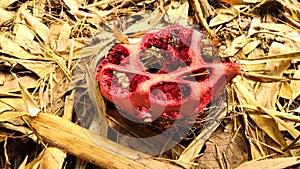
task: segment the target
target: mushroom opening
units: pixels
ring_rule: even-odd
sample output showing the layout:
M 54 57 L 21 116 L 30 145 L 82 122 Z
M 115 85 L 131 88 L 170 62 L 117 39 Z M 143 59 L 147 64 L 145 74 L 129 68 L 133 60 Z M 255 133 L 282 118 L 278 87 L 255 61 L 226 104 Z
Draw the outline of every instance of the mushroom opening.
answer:
M 187 84 L 179 84 L 175 82 L 162 82 L 159 84 L 157 84 L 153 86 L 151 86 L 150 91 L 150 100 L 157 102 L 161 104 L 167 104 L 175 106 L 176 105 L 180 105 L 191 93 L 191 89 L 189 85 Z

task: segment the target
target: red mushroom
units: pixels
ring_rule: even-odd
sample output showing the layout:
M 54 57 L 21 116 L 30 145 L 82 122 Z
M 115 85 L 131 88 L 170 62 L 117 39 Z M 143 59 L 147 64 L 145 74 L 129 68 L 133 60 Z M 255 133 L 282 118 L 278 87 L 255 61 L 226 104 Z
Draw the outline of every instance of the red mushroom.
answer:
M 175 25 L 163 30 L 146 34 L 139 43 L 126 45 L 127 44 L 119 44 L 114 47 L 108 56 L 101 61 L 98 66 L 96 72 L 96 78 L 100 84 L 100 90 L 102 94 L 106 99 L 120 107 L 129 115 L 136 118 L 151 121 L 159 117 L 167 117 L 173 119 L 198 115 L 211 101 L 214 97 L 218 97 L 229 81 L 240 73 L 240 65 L 232 63 L 209 63 L 204 61 L 201 53 L 200 44 L 204 35 L 194 30 L 185 28 L 179 25 Z

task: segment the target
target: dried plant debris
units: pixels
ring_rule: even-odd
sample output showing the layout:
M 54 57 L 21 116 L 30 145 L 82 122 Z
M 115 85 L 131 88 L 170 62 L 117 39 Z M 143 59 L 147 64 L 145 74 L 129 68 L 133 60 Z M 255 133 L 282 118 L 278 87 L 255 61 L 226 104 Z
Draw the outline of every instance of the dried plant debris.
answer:
M 40 1 L 22 0 L 0 0 L 0 155 L 0 168 L 86 168 L 96 165 L 103 168 L 249 168 L 297 168 L 299 164 L 300 82 L 300 23 L 300 3 L 296 0 L 231 0 L 172 1 L 136 0 L 132 1 L 108 0 L 103 1 L 55 0 Z M 119 109 L 102 97 L 94 72 L 103 54 L 107 57 L 116 43 L 130 44 L 135 43 L 134 39 L 140 39 L 152 29 L 165 27 L 174 22 L 200 27 L 201 33 L 206 34 L 216 50 L 207 47 L 206 43 L 201 44 L 204 61 L 220 60 L 241 65 L 241 73 L 227 85 L 226 104 L 224 94 L 220 99 L 219 106 L 208 105 L 201 116 L 194 121 L 195 125 L 187 127 L 190 132 L 187 136 L 182 136 L 175 132 L 171 135 L 182 139 L 181 143 L 174 143 L 174 139 L 169 135 L 159 138 L 158 146 L 148 141 L 146 137 L 160 135 L 156 127 L 133 122 L 120 115 Z M 144 70 L 163 66 L 161 56 L 157 55 L 157 49 L 153 48 L 142 56 Z M 119 84 L 125 88 L 130 88 L 129 80 L 122 73 L 116 73 Z M 137 147 L 146 151 L 156 150 L 156 157 L 126 147 Z M 163 154 L 162 148 L 167 142 L 175 145 Z M 160 121 L 160 125 L 170 125 Z M 175 38 L 173 45 L 178 44 Z

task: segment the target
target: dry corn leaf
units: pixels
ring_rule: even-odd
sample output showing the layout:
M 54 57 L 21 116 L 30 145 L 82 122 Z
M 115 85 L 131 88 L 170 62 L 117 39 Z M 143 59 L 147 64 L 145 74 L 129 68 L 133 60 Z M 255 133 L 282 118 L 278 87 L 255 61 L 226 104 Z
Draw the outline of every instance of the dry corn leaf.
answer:
M 25 25 L 25 20 L 24 22 L 23 20 L 24 23 L 21 24 L 15 27 L 16 34 L 15 38 L 15 42 L 19 44 L 24 44 L 23 40 L 25 40 L 22 38 L 33 40 L 34 38 L 34 34 L 32 30 Z
M 19 94 L 11 93 L 3 92 L 5 93 L 0 93 L 0 97 L 21 97 L 21 95 Z
M 70 121 L 72 120 L 73 111 L 74 107 L 74 99 L 75 91 L 73 90 L 70 95 L 66 96 L 65 100 L 64 113 L 63 118 Z
M 62 169 L 63 167 L 64 161 L 66 157 L 66 153 L 59 149 L 54 147 L 47 147 L 43 155 L 43 157 L 40 162 L 39 168 L 44 169 Z
M 296 81 L 291 81 L 290 86 L 292 90 L 293 94 L 292 92 L 292 100 L 294 100 L 299 94 L 300 96 L 300 81 L 298 81 L 294 80 Z M 294 73 L 293 78 L 300 78 L 300 70 L 296 70 L 295 75 Z
M 289 125 L 281 119 L 277 117 L 273 114 L 273 111 L 271 111 L 265 108 L 261 107 L 259 108 L 261 109 L 271 117 L 283 127 L 294 137 L 295 140 L 300 134 L 300 132 L 298 130 L 293 127 Z
M 8 7 L 12 4 L 18 0 L 0 0 L 0 8 L 3 8 L 4 9 Z
M 21 111 L 27 111 L 27 109 L 25 105 L 24 104 L 24 100 L 23 102 L 22 98 L 1 98 L 0 101 L 0 113 L 4 112 L 5 111 L 16 111 L 16 110 L 20 112 Z
M 167 9 L 167 14 L 172 17 L 185 19 L 188 19 L 188 15 L 189 5 L 188 1 L 182 1 L 184 2 L 178 1 L 171 1 L 171 3 L 168 10 Z
M 254 81 L 257 82 L 269 83 L 276 82 L 285 82 L 293 80 L 300 80 L 298 79 L 290 78 L 274 76 L 265 75 L 254 73 L 242 73 L 243 77 L 245 77 Z
M 279 92 L 279 83 L 264 83 L 263 85 L 262 83 L 257 94 L 256 95 L 257 100 L 260 100 L 259 105 L 263 106 L 264 107 L 272 109 L 275 108 L 276 102 Z M 274 62 L 268 62 L 266 65 L 266 71 L 271 73 L 269 73 L 269 75 L 278 76 L 278 77 L 282 77 L 282 75 L 287 69 L 290 65 L 290 60 L 286 59 L 286 60 Z M 269 55 L 270 54 L 271 55 L 284 53 L 289 51 L 284 44 L 276 42 L 273 42 L 270 47 Z
M 251 158 L 254 159 L 258 159 L 264 156 L 264 153 L 263 155 L 259 148 L 253 141 L 249 139 L 249 143 L 251 152 Z
M 57 47 L 57 41 L 60 34 L 62 30 L 61 28 L 62 28 L 64 24 L 63 22 L 58 22 L 60 23 L 55 23 L 49 26 L 50 36 L 50 45 L 51 49 L 55 50 Z
M 37 35 L 46 43 L 44 44 L 49 44 L 50 42 L 50 33 L 49 28 L 38 19 L 29 14 L 26 10 L 22 10 L 24 11 L 21 11 L 22 15 L 24 16 L 26 21 Z
M 84 7 L 86 8 L 93 7 L 97 7 L 103 10 L 109 6 L 109 3 L 114 3 L 109 1 L 110 0 L 104 0 L 102 1 L 94 2 L 91 4 L 87 6 Z
M 139 168 L 180 168 L 166 162 L 162 162 L 155 160 L 149 156 L 124 147 L 98 135 L 96 135 L 85 129 L 73 123 L 51 114 L 40 113 L 34 118 L 25 118 L 29 124 L 36 132 L 39 136 L 49 143 L 55 146 L 63 148 L 67 152 L 72 154 L 87 161 L 102 167 L 128 169 L 132 169 L 133 166 Z
M 60 56 L 55 53 L 54 52 L 54 51 L 47 49 L 48 50 L 45 54 L 45 56 L 49 57 L 51 59 L 58 64 L 59 67 L 70 81 L 72 80 L 71 75 L 71 73 L 66 64 L 64 59 Z
M 0 24 L 2 24 L 8 21 L 13 19 L 14 15 L 14 13 L 3 9 L 1 7 L 0 10 Z M 0 2 L 1 4 L 1 0 Z
M 2 101 L 2 99 L 0 99 L 0 113 L 7 111 L 11 111 L 15 109 L 10 105 Z
M 128 37 L 125 35 L 119 30 L 118 29 L 116 25 L 114 25 L 113 34 L 114 37 L 120 42 L 124 44 L 129 44 Z
M 28 159 L 28 154 L 23 161 L 19 166 L 18 169 L 25 169 L 26 164 Z
M 260 128 L 268 135 L 277 143 L 283 148 L 286 147 L 286 143 L 280 131 L 276 122 L 273 118 L 263 116 L 262 114 L 254 114 L 250 113 L 249 115 L 253 120 L 259 128 Z M 238 78 L 233 79 L 234 88 L 237 93 L 239 101 L 241 105 L 245 105 L 258 106 L 257 100 L 255 99 L 254 94 L 255 93 L 250 92 L 246 86 L 245 88 L 245 86 L 247 82 L 246 81 L 241 79 L 241 77 L 236 77 Z
M 132 25 L 127 28 L 124 32 L 124 34 L 133 34 L 137 33 L 137 29 L 139 33 L 140 32 L 148 32 L 153 28 L 161 21 L 164 16 L 163 14 L 159 13 L 152 13 L 150 14 L 144 14 L 146 15 L 143 19 Z
M 98 18 L 96 19 L 102 18 L 98 16 L 99 12 L 95 12 L 91 11 L 91 13 L 87 12 L 80 10 L 76 10 L 78 11 L 70 11 L 70 13 L 71 13 L 75 16 L 82 18 Z M 112 11 L 106 11 L 102 12 L 100 12 L 103 16 L 104 12 L 112 13 L 110 12 Z M 99 32 L 97 31 L 96 31 L 97 33 Z
M 5 111 L 7 112 L 0 113 L 0 122 L 9 121 L 11 119 L 18 117 L 25 116 L 23 115 L 28 115 L 28 112 L 24 112 L 10 111 Z
M 289 15 L 292 19 L 298 22 L 300 22 L 300 15 L 299 17 L 300 12 L 299 7 L 300 9 L 300 5 L 299 1 L 293 0 L 276 0 L 279 2 L 284 6 L 285 13 Z
M 232 42 L 232 43 L 228 45 L 228 49 L 227 50 L 229 51 L 225 52 L 229 54 L 227 55 L 233 56 L 238 52 L 247 44 L 248 44 L 249 41 L 250 43 L 250 39 L 248 38 L 244 35 L 240 35 L 240 36 L 235 38 Z
M 114 40 L 114 38 L 110 37 L 111 38 L 101 41 L 101 43 L 91 46 L 84 47 L 74 51 L 72 58 L 73 59 L 84 58 L 95 55 L 99 54 L 99 49 L 101 49 L 101 52 L 105 51 L 109 51 L 109 50 L 111 46 L 110 45 Z M 64 58 L 68 58 L 69 56 L 69 54 L 65 55 L 63 55 Z
M 280 118 L 288 120 L 295 122 L 300 123 L 300 118 L 299 116 L 284 112 L 280 112 L 273 110 L 269 110 L 268 108 L 267 112 L 268 111 L 274 115 Z
M 244 46 L 242 50 L 244 54 L 248 54 L 254 50 L 259 45 L 261 41 L 259 40 L 255 40 L 253 41 L 248 43 Z
M 287 69 L 290 66 L 291 60 L 287 59 L 279 62 L 268 62 L 266 66 L 266 70 L 272 75 L 277 76 L 282 76 L 282 75 Z M 292 51 L 292 49 L 290 49 L 284 44 L 276 42 L 272 42 L 272 43 L 269 50 L 269 55 L 275 55 L 280 54 L 287 53 Z
M 0 79 L 4 79 L 4 82 L 2 86 L 0 86 L 0 93 L 4 93 L 15 92 L 20 91 L 20 89 L 18 85 L 18 80 L 13 77 L 12 75 L 6 74 L 0 74 Z M 40 85 L 39 84 L 35 78 L 31 76 L 21 76 L 23 77 L 19 77 L 19 81 L 21 81 L 21 83 L 29 89 L 32 88 L 36 88 Z
M 211 27 L 217 26 L 231 21 L 232 20 L 236 17 L 237 17 L 238 14 L 236 10 L 232 8 L 228 9 L 218 11 L 218 13 L 215 17 L 210 20 L 209 25 Z
M 251 21 L 249 30 L 248 31 L 247 36 L 248 38 L 257 33 L 257 31 L 256 27 L 261 24 L 261 18 L 259 17 L 253 17 Z
M 28 110 L 29 116 L 34 117 L 41 111 L 38 106 L 36 102 L 32 97 L 28 91 L 27 88 L 24 87 L 22 83 L 14 73 L 15 78 L 18 80 L 19 87 L 22 94 L 23 101 L 24 101 L 26 105 Z
M 257 103 L 261 106 L 272 109 L 275 107 L 277 98 L 279 91 L 278 87 L 278 83 L 265 83 L 261 84 L 258 90 L 256 95 L 256 99 L 260 101 Z
M 247 59 L 256 58 L 258 56 L 265 56 L 265 53 L 263 49 L 259 47 L 257 48 L 256 48 L 250 53 L 248 55 Z M 264 69 L 257 69 L 260 70 L 266 70 Z M 258 63 L 257 65 L 259 65 Z
M 0 59 L 4 61 L 8 62 L 12 64 L 20 64 L 26 68 L 26 69 L 30 70 L 40 77 L 41 78 L 45 78 L 53 70 L 52 65 L 54 64 L 48 61 L 35 61 L 29 60 L 17 59 L 6 57 L 1 57 L 0 55 Z
M 48 74 L 49 75 L 52 70 L 53 72 L 53 63 L 52 63 L 48 61 L 49 62 L 39 61 L 32 61 L 18 60 L 18 63 L 22 65 L 27 69 L 32 71 L 36 74 L 41 78 L 46 78 Z
M 77 0 L 63 0 L 63 1 L 70 10 L 71 15 L 72 14 L 77 11 L 78 11 L 79 7 L 81 6 Z
M 9 121 L 10 122 L 4 122 L 0 123 L 0 127 L 3 128 L 10 129 L 8 130 L 16 131 L 24 135 L 25 135 L 30 138 L 34 141 L 37 141 L 37 139 L 35 135 L 34 135 L 32 130 L 31 130 L 27 127 L 24 126 L 24 124 L 13 124 Z M 27 114 L 28 116 L 28 111 Z
M 249 161 L 244 163 L 235 169 L 246 169 L 253 168 L 255 165 L 255 168 L 264 169 L 271 169 L 269 168 L 276 169 L 280 169 L 290 167 L 294 165 L 300 164 L 300 162 L 299 157 L 284 157 L 286 158 L 281 158 L 271 159 L 256 161 Z
M 206 30 L 208 34 L 213 40 L 213 41 L 217 41 L 215 32 L 211 30 L 208 23 L 207 22 L 206 18 L 204 17 L 204 13 L 202 9 L 202 6 L 199 1 L 195 0 L 194 1 L 190 1 L 192 9 L 195 11 L 195 15 L 197 22 L 199 22 Z
M 107 137 L 108 129 L 108 122 L 106 116 L 106 104 L 104 99 L 101 93 L 100 94 L 100 90 L 92 90 L 95 89 L 99 89 L 98 83 L 94 77 L 94 72 L 96 69 L 96 62 L 90 67 L 86 66 L 86 67 L 85 71 L 87 72 L 86 77 L 86 82 L 88 90 L 89 95 L 94 105 L 96 105 L 96 111 L 99 112 L 98 117 L 98 119 L 95 119 L 93 125 L 99 130 L 96 132 L 102 136 Z
M 61 30 L 58 38 L 56 51 L 60 52 L 65 51 L 68 49 L 69 45 L 70 38 L 71 32 L 71 27 L 68 23 L 64 23 L 62 27 L 61 26 Z
M 112 9 L 110 10 L 101 11 L 95 10 L 97 11 L 91 10 L 91 13 L 93 14 L 85 13 L 81 13 L 77 12 L 77 15 L 81 14 L 79 15 L 89 17 L 91 17 L 87 19 L 89 20 L 91 18 L 91 20 L 97 23 L 98 22 L 94 20 L 96 19 L 103 18 L 107 17 L 115 11 Z M 98 31 L 97 32 L 98 34 Z
M 20 48 L 19 44 L 18 44 L 11 40 L 5 37 L 5 35 L 1 34 L 0 35 L 0 45 L 1 49 L 0 52 L 6 54 L 22 59 L 39 59 L 37 60 L 43 59 L 42 57 L 34 55 L 29 53 L 21 47 Z
M 279 129 L 279 127 L 277 123 L 274 119 L 264 116 L 260 114 L 249 114 L 249 115 L 251 118 L 259 128 L 260 128 L 271 138 L 279 145 L 280 145 L 280 148 L 284 148 L 286 147 L 286 143 Z
M 286 99 L 290 99 L 292 102 L 293 98 L 293 90 L 291 86 L 288 82 L 282 82 L 281 84 L 280 82 L 279 96 Z
M 41 54 L 42 52 L 41 47 L 38 42 L 34 41 L 34 34 L 32 32 L 26 25 L 21 24 L 19 25 L 18 26 L 16 31 L 15 42 L 17 43 L 24 48 L 28 50 L 33 54 Z
M 269 62 L 280 61 L 289 59 L 291 60 L 295 59 L 299 59 L 300 57 L 300 51 L 295 51 L 297 52 L 288 52 L 281 54 L 277 54 L 266 56 L 261 56 L 249 58 L 245 58 L 237 61 L 240 63 L 243 64 L 257 64 Z
M 299 122 L 300 118 L 294 115 L 293 115 L 286 113 L 280 112 L 273 110 L 262 107 L 250 106 L 243 106 L 243 108 L 251 109 L 252 110 L 256 110 L 252 113 L 261 113 L 269 115 L 271 117 L 278 123 L 283 127 L 296 139 L 300 134 L 300 132 L 298 131 L 294 128 L 289 125 L 284 121 L 280 118 L 288 119 L 286 120 L 291 120 L 295 122 Z
M 288 34 L 286 33 L 291 32 L 296 33 L 294 29 L 290 26 L 285 24 L 271 23 L 262 23 L 255 25 L 253 28 L 257 30 L 268 30 L 272 32 L 278 32 Z

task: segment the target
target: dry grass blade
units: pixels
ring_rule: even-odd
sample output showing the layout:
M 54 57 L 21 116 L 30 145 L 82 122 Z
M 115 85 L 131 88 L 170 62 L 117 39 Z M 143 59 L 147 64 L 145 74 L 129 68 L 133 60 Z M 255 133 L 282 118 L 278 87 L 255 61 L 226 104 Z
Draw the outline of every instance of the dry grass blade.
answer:
M 50 42 L 50 33 L 49 29 L 46 25 L 42 23 L 36 18 L 29 14 L 27 11 L 24 10 L 20 12 L 22 13 L 22 14 L 25 18 L 27 22 L 33 29 L 36 33 L 45 43 L 45 44 L 49 44 Z
M 17 43 L 6 37 L 5 38 L 5 34 L 0 34 L 0 47 L 1 45 L 0 53 L 6 54 L 9 55 L 22 59 L 30 59 L 45 60 L 42 57 L 34 55 L 28 52 L 21 47 Z
M 57 49 L 55 49 L 59 52 L 62 52 L 67 50 L 69 45 L 70 39 L 69 40 L 70 36 L 72 27 L 67 23 L 63 24 L 63 25 L 61 29 L 62 31 L 60 33 L 57 43 Z
M 36 102 L 32 97 L 28 91 L 23 85 L 21 81 L 19 81 L 17 76 L 14 74 L 13 74 L 18 81 L 18 82 L 20 89 L 20 90 L 22 94 L 23 101 L 24 101 L 26 105 L 30 116 L 33 117 L 35 116 L 41 111 Z
M 113 36 L 120 42 L 125 44 L 129 44 L 129 41 L 127 36 L 125 35 L 119 30 L 118 29 L 115 23 L 113 31 Z
M 294 121 L 295 122 L 299 122 L 300 118 L 297 116 L 286 113 L 277 112 L 277 111 L 264 108 L 264 107 L 247 106 L 243 106 L 243 108 L 247 110 L 247 109 L 256 110 L 255 112 L 258 113 L 263 113 L 268 115 L 273 118 L 276 122 L 286 129 L 295 139 L 300 135 L 299 131 L 298 131 L 294 128 L 288 125 L 287 124 L 286 122 L 281 119 L 282 118 Z
M 25 169 L 37 169 L 39 165 L 41 160 L 44 156 L 45 152 L 45 148 L 35 159 L 28 163 L 25 167 Z
M 52 67 L 53 64 L 51 62 L 47 61 L 36 61 L 21 59 L 17 59 L 6 57 L 1 57 L 0 56 L 1 60 L 8 62 L 12 64 L 16 64 L 16 63 L 20 64 L 26 68 L 26 69 L 30 70 L 36 74 L 41 78 L 45 78 L 51 72 L 53 68 Z
M 190 162 L 192 162 L 196 159 L 204 144 L 211 135 L 217 128 L 219 126 L 219 122 L 218 121 L 214 121 L 213 124 L 206 128 L 191 142 L 187 148 L 183 151 L 178 160 L 174 161 L 178 164 L 186 168 L 190 168 L 192 166 Z M 222 113 L 220 113 L 219 118 L 224 116 L 225 115 L 224 112 Z
M 17 95 L 12 93 L 20 91 L 20 88 L 18 84 L 18 81 L 22 81 L 20 82 L 24 85 L 22 86 L 26 86 L 27 89 L 34 88 L 38 87 L 39 85 L 39 84 L 35 78 L 31 76 L 23 76 L 16 79 L 10 74 L 2 74 L 2 77 L 0 74 L 0 79 L 5 79 L 5 83 L 1 86 L 0 87 L 0 93 L 10 93 L 10 95 Z
M 243 163 L 242 165 L 236 168 L 237 169 L 246 169 L 253 168 L 255 165 L 255 168 L 260 169 L 271 169 L 269 168 L 276 169 L 280 169 L 289 167 L 295 165 L 300 164 L 300 162 L 299 157 L 286 157 L 286 158 L 268 159 L 269 160 L 255 161 L 251 161 Z
M 72 154 L 87 161 L 97 165 L 101 167 L 108 168 L 122 168 L 126 169 L 139 168 L 179 168 L 173 165 L 155 160 L 148 156 L 130 149 L 124 147 L 98 135 L 96 135 L 85 129 L 59 117 L 50 114 L 40 113 L 37 117 L 33 118 L 25 118 L 29 125 L 34 129 L 37 134 L 47 142 L 57 147 L 61 148 L 67 152 Z M 98 144 L 95 143 L 96 140 Z
M 286 147 L 286 143 L 280 131 L 279 130 L 277 122 L 273 119 L 268 117 L 265 117 L 260 114 L 254 114 L 250 113 L 249 115 L 254 122 L 255 122 L 257 126 L 263 130 L 267 134 L 276 142 L 283 148 L 284 147 Z M 244 83 L 247 83 L 242 80 L 237 78 L 233 80 L 234 82 L 235 89 L 238 95 L 239 100 L 242 105 L 245 105 L 258 106 L 258 105 L 257 101 L 253 95 L 247 88 Z
M 28 112 L 21 112 L 11 111 L 7 111 L 0 114 L 0 122 L 1 122 L 7 121 L 14 118 L 19 117 L 26 115 L 28 115 Z
M 72 80 L 70 71 L 67 67 L 63 58 L 58 55 L 52 51 L 53 50 L 47 49 L 45 47 L 46 53 L 47 56 L 52 58 L 53 60 L 54 61 L 55 61 L 64 73 L 68 79 L 69 80 L 71 81 Z
M 238 61 L 239 63 L 244 64 L 256 64 L 270 62 L 276 61 L 280 61 L 289 59 L 293 60 L 294 59 L 300 59 L 300 51 L 295 51 L 297 52 L 291 52 L 280 54 L 275 54 L 267 56 L 261 56 L 253 58 L 242 59 Z
M 295 80 L 300 80 L 300 78 L 289 78 L 274 76 L 265 75 L 252 73 L 242 72 L 242 74 L 243 76 L 258 82 L 270 83 L 275 82 L 283 82 Z

